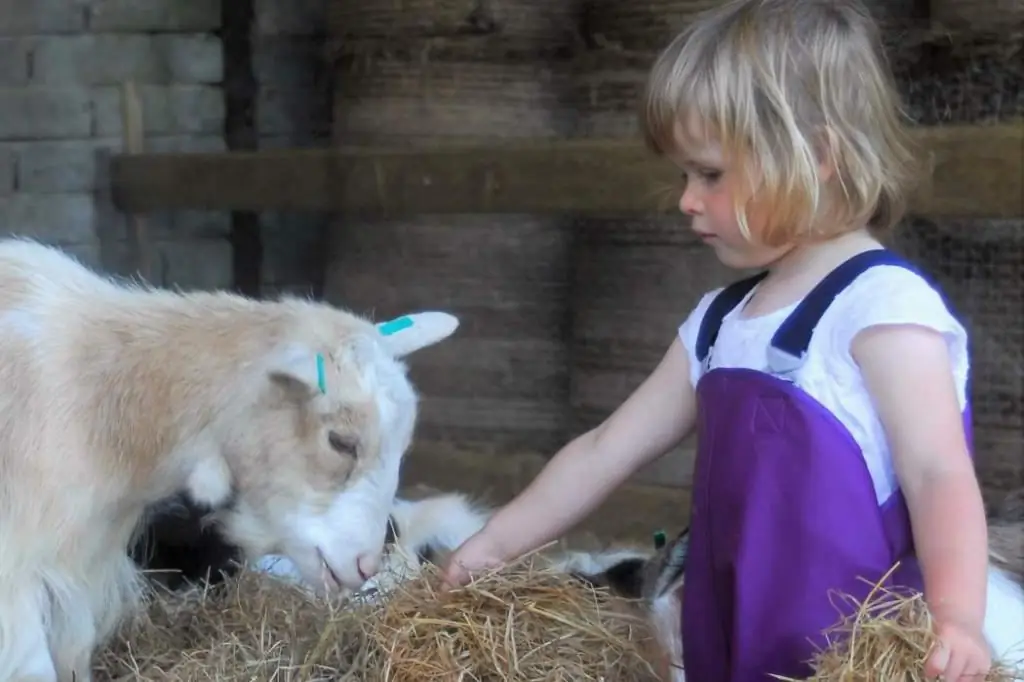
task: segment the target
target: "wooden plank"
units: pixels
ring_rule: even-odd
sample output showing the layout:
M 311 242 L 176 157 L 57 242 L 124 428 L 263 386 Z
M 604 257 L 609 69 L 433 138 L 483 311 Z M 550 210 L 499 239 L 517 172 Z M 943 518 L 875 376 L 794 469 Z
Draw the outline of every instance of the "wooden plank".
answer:
M 918 129 L 921 140 L 933 155 L 933 172 L 914 198 L 911 209 L 914 214 L 934 217 L 1024 218 L 1024 119 L 997 125 L 943 126 Z
M 678 172 L 667 161 L 655 158 L 635 140 L 612 139 L 532 142 L 527 144 L 504 143 L 487 146 L 452 146 L 422 150 L 372 149 L 320 149 L 214 153 L 121 155 L 114 158 L 112 172 L 114 201 L 122 210 L 132 212 L 173 209 L 330 211 L 381 217 L 453 213 L 504 213 L 649 214 L 675 211 Z M 913 201 L 912 210 L 921 215 L 972 217 L 1016 217 L 1024 214 L 1024 124 L 920 128 L 914 132 L 935 155 L 934 172 Z

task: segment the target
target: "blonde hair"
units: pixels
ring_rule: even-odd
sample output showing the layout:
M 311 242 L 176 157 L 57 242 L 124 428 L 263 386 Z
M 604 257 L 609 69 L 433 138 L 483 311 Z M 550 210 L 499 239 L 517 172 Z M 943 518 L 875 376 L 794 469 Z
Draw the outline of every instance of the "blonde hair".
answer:
M 766 224 L 757 239 L 774 247 L 796 239 L 827 237 L 866 223 L 877 233 L 888 231 L 902 219 L 917 170 L 915 152 L 903 123 L 903 111 L 875 22 L 859 0 L 731 0 L 701 16 L 659 55 L 648 78 L 641 123 L 648 146 L 659 154 L 697 142 L 686 135 L 707 135 L 719 144 L 728 159 L 738 162 L 746 191 L 737 193 L 737 213 L 741 229 L 750 240 L 745 207 L 753 199 L 765 210 Z M 832 170 L 829 183 L 821 183 L 820 165 L 827 158 Z M 685 130 L 695 122 L 700 132 Z

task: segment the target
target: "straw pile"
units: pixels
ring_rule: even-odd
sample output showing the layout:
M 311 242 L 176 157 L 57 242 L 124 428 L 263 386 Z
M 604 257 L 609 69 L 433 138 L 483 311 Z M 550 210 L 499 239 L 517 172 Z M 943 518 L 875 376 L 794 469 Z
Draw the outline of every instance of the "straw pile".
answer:
M 315 597 L 302 588 L 265 574 L 246 570 L 213 589 L 171 594 L 155 594 L 148 611 L 127 625 L 97 659 L 96 682 L 189 682 L 244 680 L 248 682 L 336 681 L 359 682 L 571 680 L 656 682 L 662 659 L 638 604 L 583 583 L 547 565 L 526 560 L 482 576 L 464 588 L 440 594 L 436 564 L 423 565 L 423 573 L 398 583 L 384 599 L 334 603 Z M 800 680 L 774 675 L 783 682 L 870 682 L 877 680 L 924 682 L 923 664 L 935 642 L 930 615 L 921 595 L 899 593 L 882 587 L 884 577 L 863 602 L 843 594 L 853 613 L 825 633 L 830 644 L 813 658 L 813 676 Z M 1009 661 L 997 661 L 983 682 L 1024 682 L 1024 669 Z
M 356 682 L 418 682 L 468 680 L 614 680 L 644 682 L 657 679 L 643 652 L 651 640 L 632 604 L 561 574 L 525 562 L 480 577 L 467 587 L 438 594 L 437 567 L 427 566 L 422 574 L 402 584 L 384 600 L 332 604 L 271 576 L 245 570 L 213 591 L 155 595 L 149 610 L 125 628 L 98 659 L 97 682 L 136 680 L 140 682 L 262 681 L 341 680 Z
M 873 589 L 865 600 L 859 601 L 847 595 L 842 596 L 843 600 L 854 605 L 851 616 L 842 619 L 827 632 L 829 645 L 815 656 L 812 665 L 815 674 L 802 680 L 773 675 L 775 679 L 791 682 L 872 682 L 879 680 L 906 682 L 925 682 L 924 664 L 936 640 L 930 613 L 920 592 L 900 593 L 883 587 L 887 574 Z M 1024 669 L 1003 661 L 994 661 L 991 670 L 980 682 L 1018 682 L 1024 679 Z

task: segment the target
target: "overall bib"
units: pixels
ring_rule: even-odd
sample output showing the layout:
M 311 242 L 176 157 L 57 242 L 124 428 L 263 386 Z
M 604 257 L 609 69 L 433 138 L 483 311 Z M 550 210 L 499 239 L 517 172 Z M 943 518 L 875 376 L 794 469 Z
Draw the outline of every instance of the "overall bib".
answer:
M 854 608 L 839 593 L 862 601 L 898 560 L 902 565 L 885 585 L 923 590 L 921 573 L 915 558 L 908 511 L 899 489 L 880 506 L 860 448 L 843 423 L 786 377 L 800 365 L 818 321 L 838 294 L 866 270 L 877 265 L 913 266 L 886 249 L 858 254 L 836 268 L 814 288 L 779 327 L 768 350 L 768 373 L 744 368 L 707 368 L 723 317 L 743 300 L 765 273 L 732 284 L 715 297 L 702 322 L 695 351 L 705 370 L 697 386 L 699 444 L 695 463 L 688 557 L 682 599 L 683 664 L 687 682 L 764 682 L 772 674 L 800 679 L 813 674 L 807 662 L 827 643 L 823 632 Z M 969 446 L 972 440 L 969 404 L 963 416 Z

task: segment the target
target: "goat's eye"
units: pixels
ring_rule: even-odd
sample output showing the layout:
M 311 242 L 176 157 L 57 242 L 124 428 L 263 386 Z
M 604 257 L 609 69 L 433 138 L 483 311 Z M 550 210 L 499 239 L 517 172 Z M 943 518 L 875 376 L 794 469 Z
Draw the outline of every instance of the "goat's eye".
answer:
M 335 431 L 330 431 L 328 437 L 331 448 L 337 452 L 354 458 L 358 456 L 358 442 L 355 438 L 341 434 Z

